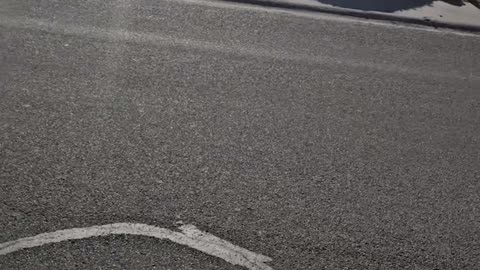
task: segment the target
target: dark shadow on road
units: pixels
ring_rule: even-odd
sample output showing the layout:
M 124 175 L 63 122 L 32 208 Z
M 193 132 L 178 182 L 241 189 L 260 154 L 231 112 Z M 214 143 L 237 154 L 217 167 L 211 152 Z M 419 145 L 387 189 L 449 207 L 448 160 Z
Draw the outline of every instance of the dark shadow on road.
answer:
M 401 10 L 405 10 L 417 8 L 432 4 L 436 0 L 316 0 L 321 3 L 343 8 L 355 9 L 365 11 L 370 11 L 387 12 L 389 13 Z M 459 6 L 463 5 L 463 0 L 446 0 L 444 1 L 450 4 Z

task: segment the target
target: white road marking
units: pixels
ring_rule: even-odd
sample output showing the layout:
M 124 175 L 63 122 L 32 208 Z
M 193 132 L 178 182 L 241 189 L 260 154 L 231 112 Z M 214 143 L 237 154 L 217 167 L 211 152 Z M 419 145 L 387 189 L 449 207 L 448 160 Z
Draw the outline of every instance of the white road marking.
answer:
M 182 3 L 199 6 L 207 6 L 216 8 L 220 8 L 236 10 L 250 10 L 260 11 L 268 13 L 285 14 L 291 16 L 308 18 L 311 19 L 335 21 L 341 23 L 353 23 L 394 28 L 400 28 L 418 31 L 423 31 L 432 32 L 440 34 L 451 34 L 474 37 L 478 37 L 480 36 L 476 33 L 465 32 L 446 28 L 437 28 L 409 23 L 394 22 L 386 20 L 380 20 L 359 18 L 351 16 L 339 15 L 325 12 L 307 11 L 270 7 L 265 7 L 253 4 L 252 5 L 218 0 L 167 0 L 165 1 Z
M 192 39 L 178 38 L 174 36 L 134 31 L 114 29 L 102 28 L 94 26 L 85 26 L 74 24 L 64 24 L 53 21 L 24 17 L 16 17 L 0 16 L 0 26 L 7 27 L 44 31 L 48 33 L 83 36 L 96 39 L 118 42 L 132 42 L 142 44 L 150 44 L 158 46 L 193 49 L 204 51 L 212 51 L 229 54 L 255 57 L 256 58 L 268 58 L 291 61 L 321 64 L 335 66 L 347 66 L 355 68 L 367 68 L 384 72 L 399 73 L 429 77 L 458 79 L 474 81 L 479 80 L 480 76 L 459 74 L 448 72 L 430 71 L 422 69 L 419 70 L 412 67 L 399 66 L 398 64 L 375 63 L 362 60 L 336 58 L 326 55 L 312 55 L 268 48 L 230 44 L 224 44 L 221 42 L 214 42 Z
M 201 251 L 205 253 L 222 259 L 234 265 L 239 265 L 251 270 L 272 270 L 274 269 L 264 263 L 271 261 L 269 257 L 249 251 L 208 233 L 200 231 L 194 225 L 183 225 L 178 228 L 183 232 L 178 232 L 167 229 L 144 224 L 130 223 L 115 223 L 105 225 L 61 230 L 53 232 L 39 234 L 32 237 L 21 238 L 16 240 L 0 244 L 0 255 L 4 255 L 27 248 L 37 247 L 52 243 L 56 243 L 64 241 L 119 234 L 137 235 L 169 240 L 176 243 Z

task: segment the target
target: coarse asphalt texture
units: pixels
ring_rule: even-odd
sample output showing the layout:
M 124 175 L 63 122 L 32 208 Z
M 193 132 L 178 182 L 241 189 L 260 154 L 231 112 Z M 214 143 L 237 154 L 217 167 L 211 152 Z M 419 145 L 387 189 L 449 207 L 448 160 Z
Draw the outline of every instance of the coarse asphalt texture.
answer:
M 476 35 L 354 20 L 338 17 L 208 2 L 140 0 L 104 1 L 0 0 L 0 237 L 0 243 L 55 230 L 123 222 L 136 222 L 174 229 L 179 222 L 196 225 L 200 229 L 252 251 L 273 258 L 269 265 L 274 269 L 476 269 L 480 264 L 480 36 Z M 0 256 L 0 269 L 240 269 L 221 260 L 170 242 L 138 236 L 112 236 L 52 244 Z

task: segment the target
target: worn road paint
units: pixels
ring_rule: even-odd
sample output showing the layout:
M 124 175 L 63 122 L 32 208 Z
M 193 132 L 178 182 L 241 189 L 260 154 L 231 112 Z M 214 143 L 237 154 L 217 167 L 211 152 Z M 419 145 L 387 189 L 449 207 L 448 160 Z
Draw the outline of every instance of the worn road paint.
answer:
M 418 70 L 411 67 L 401 66 L 397 64 L 379 63 L 360 61 L 353 59 L 343 58 L 345 59 L 334 58 L 324 55 L 313 55 L 269 48 L 267 49 L 256 46 L 237 45 L 229 43 L 205 41 L 194 39 L 179 38 L 169 35 L 163 35 L 159 33 L 150 33 L 126 30 L 102 28 L 94 26 L 84 26 L 77 24 L 63 24 L 58 22 L 26 17 L 18 17 L 0 16 L 0 26 L 5 27 L 10 27 L 16 29 L 26 29 L 40 31 L 44 31 L 48 33 L 82 36 L 102 40 L 118 42 L 132 42 L 140 44 L 148 44 L 167 47 L 194 49 L 205 51 L 214 51 L 222 53 L 259 58 L 270 58 L 275 59 L 335 66 L 347 66 L 357 68 L 367 68 L 384 72 L 412 74 L 416 76 L 420 75 L 428 77 L 457 79 L 468 80 L 474 82 L 480 80 L 480 77 L 475 74 L 454 74 L 451 72 L 444 72 L 423 70 Z
M 4 255 L 24 249 L 70 240 L 119 234 L 136 235 L 158 238 L 159 239 L 167 239 L 173 242 L 190 247 L 208 254 L 222 259 L 234 265 L 239 265 L 252 270 L 274 270 L 264 263 L 271 261 L 269 257 L 249 251 L 208 233 L 200 231 L 194 225 L 183 225 L 178 228 L 183 232 L 178 232 L 167 229 L 144 224 L 128 223 L 116 223 L 106 225 L 69 229 L 46 233 L 39 234 L 32 237 L 21 238 L 16 240 L 0 244 L 0 255 Z

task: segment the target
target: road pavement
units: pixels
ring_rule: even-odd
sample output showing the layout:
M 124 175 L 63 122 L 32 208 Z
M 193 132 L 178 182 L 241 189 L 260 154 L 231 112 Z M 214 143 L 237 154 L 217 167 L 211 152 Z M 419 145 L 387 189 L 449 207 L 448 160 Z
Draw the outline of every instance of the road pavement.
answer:
M 356 0 L 224 0 L 226 1 L 273 7 L 281 7 L 290 9 L 312 11 L 362 18 L 391 21 L 413 24 L 417 24 L 465 31 L 480 32 L 480 2 L 477 0 L 395 0 L 388 1 L 382 0 L 364 0 L 360 1 Z
M 314 14 L 209 2 L 138 0 L 74 1 L 0 0 L 0 243 L 47 232 L 121 222 L 142 223 L 175 230 L 179 224 L 191 224 L 231 243 L 273 259 L 267 264 L 276 269 L 474 269 L 480 265 L 480 35 Z M 141 236 L 118 235 L 56 243 L 0 256 L 0 269 L 243 269 L 179 244 Z

